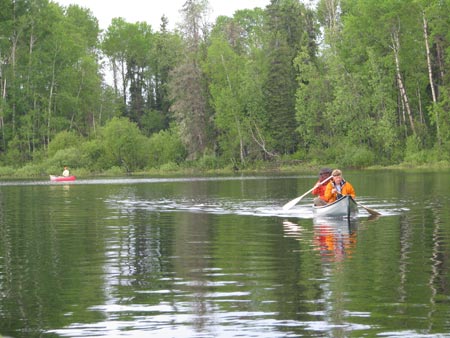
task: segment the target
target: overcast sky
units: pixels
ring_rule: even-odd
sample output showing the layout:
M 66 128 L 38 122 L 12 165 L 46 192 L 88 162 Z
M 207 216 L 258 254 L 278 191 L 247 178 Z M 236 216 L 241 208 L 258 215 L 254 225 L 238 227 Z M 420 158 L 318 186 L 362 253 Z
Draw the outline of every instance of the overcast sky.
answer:
M 65 7 L 71 4 L 76 4 L 91 10 L 93 14 L 99 21 L 100 28 L 105 29 L 110 25 L 112 18 L 121 17 L 130 23 L 134 23 L 138 21 L 150 24 L 155 31 L 159 30 L 162 15 L 165 15 L 169 21 L 169 28 L 174 28 L 176 24 L 180 22 L 180 17 L 179 12 L 186 0 L 55 0 L 53 1 Z M 209 0 L 211 11 L 210 21 L 214 22 L 216 17 L 221 15 L 232 16 L 237 9 L 252 9 L 256 7 L 265 8 L 270 2 L 270 0 Z

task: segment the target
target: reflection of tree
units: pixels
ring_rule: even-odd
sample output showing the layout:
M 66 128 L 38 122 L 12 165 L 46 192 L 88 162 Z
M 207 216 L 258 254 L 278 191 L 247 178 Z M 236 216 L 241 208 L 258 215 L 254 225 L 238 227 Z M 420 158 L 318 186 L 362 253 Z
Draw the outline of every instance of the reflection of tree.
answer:
M 211 251 L 211 242 L 209 226 L 211 215 L 205 214 L 184 213 L 179 215 L 176 221 L 179 226 L 176 232 L 176 238 L 174 244 L 174 268 L 179 286 L 183 289 L 189 292 L 190 297 L 192 304 L 192 310 L 195 316 L 193 320 L 195 328 L 200 332 L 204 332 L 208 330 L 208 320 L 211 320 L 211 309 L 208 309 L 208 303 L 206 295 L 209 290 L 208 274 L 207 271 L 212 268 Z
M 433 243 L 431 261 L 431 270 L 429 282 L 429 286 L 431 291 L 430 298 L 430 308 L 428 314 L 428 321 L 429 325 L 428 330 L 432 330 L 433 322 L 433 316 L 436 311 L 436 303 L 437 289 L 435 285 L 437 279 L 440 273 L 440 269 L 439 267 L 442 263 L 440 259 L 439 254 L 441 244 L 440 233 L 440 221 L 439 216 L 435 217 L 434 228 L 432 233 Z
M 399 274 L 399 287 L 398 289 L 399 297 L 398 301 L 401 303 L 405 302 L 407 295 L 408 268 L 411 251 L 411 238 L 413 237 L 412 230 L 409 222 L 407 218 L 401 218 L 400 227 L 400 243 L 399 241 L 400 246 L 399 265 L 398 264 Z
M 448 267 L 448 258 L 446 242 L 448 243 L 448 239 L 443 238 L 442 226 L 443 222 L 442 217 L 443 211 L 440 203 L 438 203 L 430 209 L 433 215 L 432 220 L 433 227 L 432 232 L 431 263 L 431 268 L 428 285 L 430 289 L 429 310 L 427 315 L 428 321 L 428 329 L 431 333 L 436 323 L 435 322 L 436 313 L 439 312 L 439 298 L 440 294 L 448 295 L 449 290 Z
M 103 202 L 96 200 L 95 188 L 85 188 L 86 199 L 76 199 L 72 193 L 74 189 L 68 190 L 63 186 L 21 187 L 21 193 L 2 194 L 2 210 L 14 210 L 14 212 L 5 212 L 0 214 L 0 292 L 1 296 L 0 311 L 0 333 L 15 336 L 20 332 L 25 332 L 31 336 L 37 336 L 46 327 L 61 327 L 74 320 L 97 320 L 100 314 L 85 309 L 91 305 L 104 303 L 103 279 L 91 276 L 99 276 L 103 268 L 103 241 L 104 229 L 98 226 L 92 215 L 101 215 L 104 208 Z M 81 237 L 79 233 L 89 233 Z

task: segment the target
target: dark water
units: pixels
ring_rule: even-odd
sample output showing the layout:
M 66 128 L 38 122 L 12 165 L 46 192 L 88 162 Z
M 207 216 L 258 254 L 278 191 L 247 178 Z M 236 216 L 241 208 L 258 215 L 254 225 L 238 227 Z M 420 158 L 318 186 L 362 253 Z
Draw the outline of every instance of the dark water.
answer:
M 313 219 L 310 209 L 311 195 L 293 209 L 284 212 L 280 206 L 310 189 L 315 184 L 316 175 L 206 178 L 82 180 L 69 184 L 38 182 L 0 182 L 0 335 L 11 337 L 366 337 L 450 337 L 450 247 L 449 172 L 347 171 L 343 174 L 355 187 L 359 202 L 382 213 L 381 217 L 372 220 L 363 208 L 355 221 Z

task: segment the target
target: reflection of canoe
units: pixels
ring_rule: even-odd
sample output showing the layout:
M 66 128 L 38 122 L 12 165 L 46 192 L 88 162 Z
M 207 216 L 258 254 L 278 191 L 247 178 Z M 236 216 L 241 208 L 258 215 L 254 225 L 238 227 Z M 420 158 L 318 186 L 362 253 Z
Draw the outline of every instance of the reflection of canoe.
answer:
M 356 203 L 352 197 L 347 195 L 336 201 L 332 203 L 328 204 L 324 206 L 313 206 L 313 211 L 315 216 L 328 217 L 355 217 L 358 212 L 358 208 Z
M 356 244 L 357 237 L 356 236 L 356 230 L 358 223 L 358 218 L 351 219 L 349 218 L 314 218 L 314 242 L 315 246 L 320 252 L 321 256 L 330 261 L 339 261 L 347 256 L 351 256 Z
M 50 180 L 53 181 L 75 181 L 76 179 L 76 177 L 74 176 L 67 176 L 69 177 L 60 176 L 50 175 Z
M 358 218 L 351 218 L 353 219 L 345 218 L 338 218 L 316 217 L 313 219 L 313 223 L 314 227 L 321 226 L 326 225 L 324 226 L 330 227 L 339 232 L 344 232 L 348 233 L 352 231 L 351 229 L 355 229 L 358 225 L 359 221 Z

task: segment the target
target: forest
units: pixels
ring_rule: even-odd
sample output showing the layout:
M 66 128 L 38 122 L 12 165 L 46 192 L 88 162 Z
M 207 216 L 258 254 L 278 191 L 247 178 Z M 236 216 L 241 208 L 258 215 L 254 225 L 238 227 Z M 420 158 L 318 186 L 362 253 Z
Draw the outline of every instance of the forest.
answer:
M 106 30 L 100 30 L 98 21 L 89 9 L 74 5 L 63 7 L 49 0 L 0 0 L 0 176 L 16 175 L 31 176 L 60 172 L 64 164 L 79 174 L 106 173 L 132 173 L 156 170 L 167 172 L 188 168 L 241 170 L 287 163 L 334 164 L 342 167 L 363 168 L 372 166 L 450 164 L 450 0 L 319 0 L 314 8 L 298 0 L 271 0 L 267 7 L 236 11 L 232 17 L 219 16 L 213 23 L 207 21 L 209 5 L 208 0 L 186 0 L 180 11 L 182 20 L 171 30 L 167 18 L 163 16 L 159 28 L 144 22 L 127 22 L 122 18 L 114 18 Z

